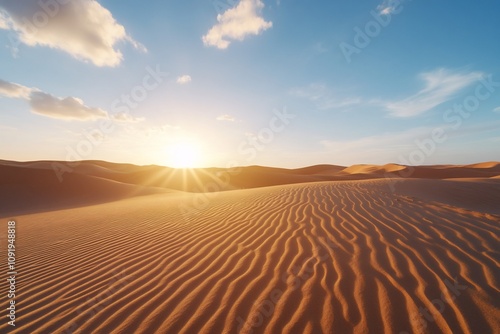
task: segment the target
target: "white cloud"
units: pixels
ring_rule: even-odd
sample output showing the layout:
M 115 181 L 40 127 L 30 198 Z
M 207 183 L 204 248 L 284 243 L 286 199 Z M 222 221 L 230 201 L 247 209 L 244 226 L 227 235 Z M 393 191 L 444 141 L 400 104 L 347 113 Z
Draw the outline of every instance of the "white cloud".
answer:
M 0 79 L 0 94 L 8 98 L 18 98 L 26 100 L 29 104 L 33 113 L 52 118 L 66 120 L 73 120 L 84 121 L 95 120 L 101 118 L 109 118 L 116 121 L 121 122 L 135 123 L 143 120 L 143 118 L 136 118 L 128 114 L 122 112 L 109 115 L 108 112 L 102 109 L 87 106 L 81 99 L 74 97 L 59 98 L 35 88 L 30 88 L 18 84 L 5 81 Z
M 343 108 L 349 107 L 355 105 L 362 103 L 361 98 L 357 97 L 350 97 L 344 98 L 338 97 L 334 90 L 322 84 L 313 83 L 306 87 L 298 88 L 291 90 L 291 94 L 295 96 L 307 99 L 314 103 L 319 110 L 325 110 Z
M 192 80 L 191 76 L 187 75 L 184 75 L 177 78 L 177 83 L 180 84 L 186 84 L 191 82 Z
M 492 110 L 495 112 L 500 113 L 500 107 L 497 107 Z
M 395 13 L 397 7 L 401 4 L 401 0 L 384 0 L 377 8 L 377 9 L 381 15 L 390 15 L 394 13 Z
M 445 69 L 438 69 L 433 71 L 420 74 L 420 78 L 424 81 L 425 87 L 414 95 L 399 101 L 386 102 L 385 106 L 392 115 L 398 117 L 410 117 L 419 115 L 455 97 L 456 94 L 480 79 L 484 74 L 480 72 L 473 72 L 465 73 L 455 72 Z
M 79 1 L 57 1 L 47 2 L 36 0 L 25 0 L 23 1 L 2 1 L 0 5 L 4 11 L 4 17 L 0 19 L 0 28 L 12 30 L 16 32 L 20 41 L 29 46 L 35 46 L 39 45 L 61 50 L 68 53 L 79 60 L 90 61 L 97 66 L 117 66 L 123 58 L 121 51 L 116 46 L 117 42 L 124 41 L 131 43 L 135 48 L 146 51 L 144 47 L 129 36 L 123 26 L 117 22 L 110 11 L 103 7 L 95 0 Z
M 221 121 L 225 121 L 234 122 L 236 119 L 233 117 L 227 114 L 223 114 L 225 115 L 221 115 L 216 118 L 216 120 Z
M 392 7 L 384 7 L 386 8 L 381 8 L 380 7 L 379 12 L 384 15 L 388 15 L 392 13 L 394 10 L 394 8 Z
M 217 16 L 218 23 L 211 28 L 206 35 L 202 37 L 203 41 L 206 46 L 214 46 L 220 49 L 226 49 L 230 44 L 232 40 L 243 41 L 248 35 L 258 35 L 262 32 L 272 27 L 272 22 L 266 22 L 261 15 L 264 5 L 261 0 L 241 0 L 238 5 Z
M 0 79 L 0 94 L 5 96 L 9 98 L 15 98 L 28 99 L 31 93 L 32 89 L 15 83 L 6 82 L 6 81 Z
M 0 29 L 3 29 L 8 30 L 9 28 L 8 20 L 5 14 L 0 10 Z
M 101 118 L 107 118 L 108 116 L 107 112 L 99 108 L 94 108 L 86 106 L 81 99 L 71 97 L 61 98 L 55 97 L 49 94 L 39 91 L 35 91 L 31 93 L 29 102 L 33 113 L 53 118 L 67 120 L 81 120 L 79 121 L 93 120 Z

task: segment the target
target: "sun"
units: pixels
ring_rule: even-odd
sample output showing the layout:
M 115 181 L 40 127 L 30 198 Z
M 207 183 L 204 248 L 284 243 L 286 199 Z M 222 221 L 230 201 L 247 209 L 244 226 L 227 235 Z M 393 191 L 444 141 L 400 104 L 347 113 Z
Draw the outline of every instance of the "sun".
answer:
M 198 166 L 200 162 L 201 158 L 201 152 L 198 145 L 192 142 L 186 141 L 182 141 L 171 144 L 168 149 L 167 165 L 174 168 L 194 168 Z

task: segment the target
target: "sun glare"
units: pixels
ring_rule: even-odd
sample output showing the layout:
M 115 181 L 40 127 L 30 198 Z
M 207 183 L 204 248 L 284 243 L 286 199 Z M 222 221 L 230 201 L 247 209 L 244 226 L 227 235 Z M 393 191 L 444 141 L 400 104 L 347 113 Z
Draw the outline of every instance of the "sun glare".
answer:
M 168 150 L 167 165 L 174 168 L 194 168 L 198 166 L 200 162 L 201 154 L 200 150 L 198 146 L 191 142 L 178 142 L 171 145 Z

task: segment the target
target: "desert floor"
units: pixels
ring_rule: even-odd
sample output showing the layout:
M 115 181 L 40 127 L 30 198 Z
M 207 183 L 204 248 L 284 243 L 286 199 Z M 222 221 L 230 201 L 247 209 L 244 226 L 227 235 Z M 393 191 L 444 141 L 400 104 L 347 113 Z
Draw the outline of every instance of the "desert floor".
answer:
M 84 184 L 89 185 L 89 179 L 68 181 L 68 188 L 54 190 L 64 193 L 61 207 L 50 208 L 43 198 L 30 198 L 20 205 L 21 196 L 38 193 L 37 186 L 26 188 L 26 182 L 41 182 L 39 188 L 47 186 L 38 176 L 23 178 L 24 186 L 3 180 L 3 200 L 14 209 L 1 220 L 15 219 L 17 226 L 17 325 L 13 333 L 421 333 L 500 333 L 500 180 L 495 174 L 481 175 L 499 165 L 480 165 L 479 176 L 452 178 L 376 178 L 353 180 L 303 180 L 310 174 L 304 172 L 289 183 L 207 193 L 194 193 L 149 186 L 145 187 L 94 176 L 95 172 L 78 174 L 92 179 L 91 187 L 101 190 L 87 196 Z M 343 172 L 339 169 L 316 171 L 315 175 L 376 174 L 378 170 L 360 166 Z M 31 168 L 4 164 L 13 177 Z M 0 323 L 1 333 L 11 329 L 5 320 Z M 394 172 L 398 167 L 384 166 L 383 173 Z M 7 295 L 7 284 L 1 284 L 0 295 Z M 7 202 L 6 188 L 16 201 Z M 3 260 L 7 254 L 3 246 L 0 255 Z M 57 198 L 58 194 L 48 193 L 47 198 Z

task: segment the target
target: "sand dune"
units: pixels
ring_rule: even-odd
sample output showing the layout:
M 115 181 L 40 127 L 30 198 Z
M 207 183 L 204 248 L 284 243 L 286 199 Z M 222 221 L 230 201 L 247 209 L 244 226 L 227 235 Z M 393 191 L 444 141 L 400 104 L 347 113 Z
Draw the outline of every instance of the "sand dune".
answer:
M 342 170 L 342 174 L 381 174 L 399 172 L 408 170 L 406 166 L 394 164 L 387 164 L 382 166 L 374 165 L 354 165 L 349 167 Z
M 399 194 L 447 206 L 452 206 L 458 208 L 485 213 L 500 214 L 500 180 L 473 178 L 475 179 L 459 179 L 437 180 L 418 180 L 414 179 L 403 182 L 396 182 L 393 186 L 396 192 Z
M 472 178 L 476 177 L 481 178 L 498 176 L 500 172 L 499 163 L 488 163 L 463 166 L 440 165 L 432 166 L 405 166 L 396 164 L 376 165 L 355 165 L 348 167 L 341 171 L 335 175 L 344 175 L 349 174 L 355 176 L 365 175 L 374 178 L 403 178 L 436 179 L 461 178 Z
M 27 167 L 20 167 L 5 165 L 0 165 L 0 218 L 12 215 L 53 210 L 109 202 L 134 196 L 139 196 L 167 192 L 167 189 L 156 188 L 117 182 L 112 180 L 89 175 L 84 175 L 76 173 L 70 173 L 65 175 L 63 182 L 59 181 L 52 170 Z
M 494 169 L 498 171 L 500 171 L 500 163 L 498 162 L 490 161 L 492 162 L 487 162 L 475 164 L 467 165 L 466 167 L 472 168 L 489 169 Z
M 97 205 L 28 215 L 17 216 L 20 276 L 18 298 L 22 307 L 15 333 L 343 333 L 498 333 L 500 314 L 500 254 L 499 250 L 500 216 L 494 213 L 500 200 L 498 181 L 443 181 L 431 188 L 426 180 L 402 180 L 380 179 L 363 181 L 319 182 L 220 192 L 212 194 L 172 193 L 134 197 Z M 478 201 L 465 210 L 462 205 L 471 199 L 460 197 L 464 188 L 474 196 L 489 193 L 492 199 L 481 207 Z M 6 323 L 1 322 L 0 331 L 7 330 Z M 0 294 L 5 295 L 5 285 L 0 285 Z M 6 256 L 2 247 L 0 256 Z

